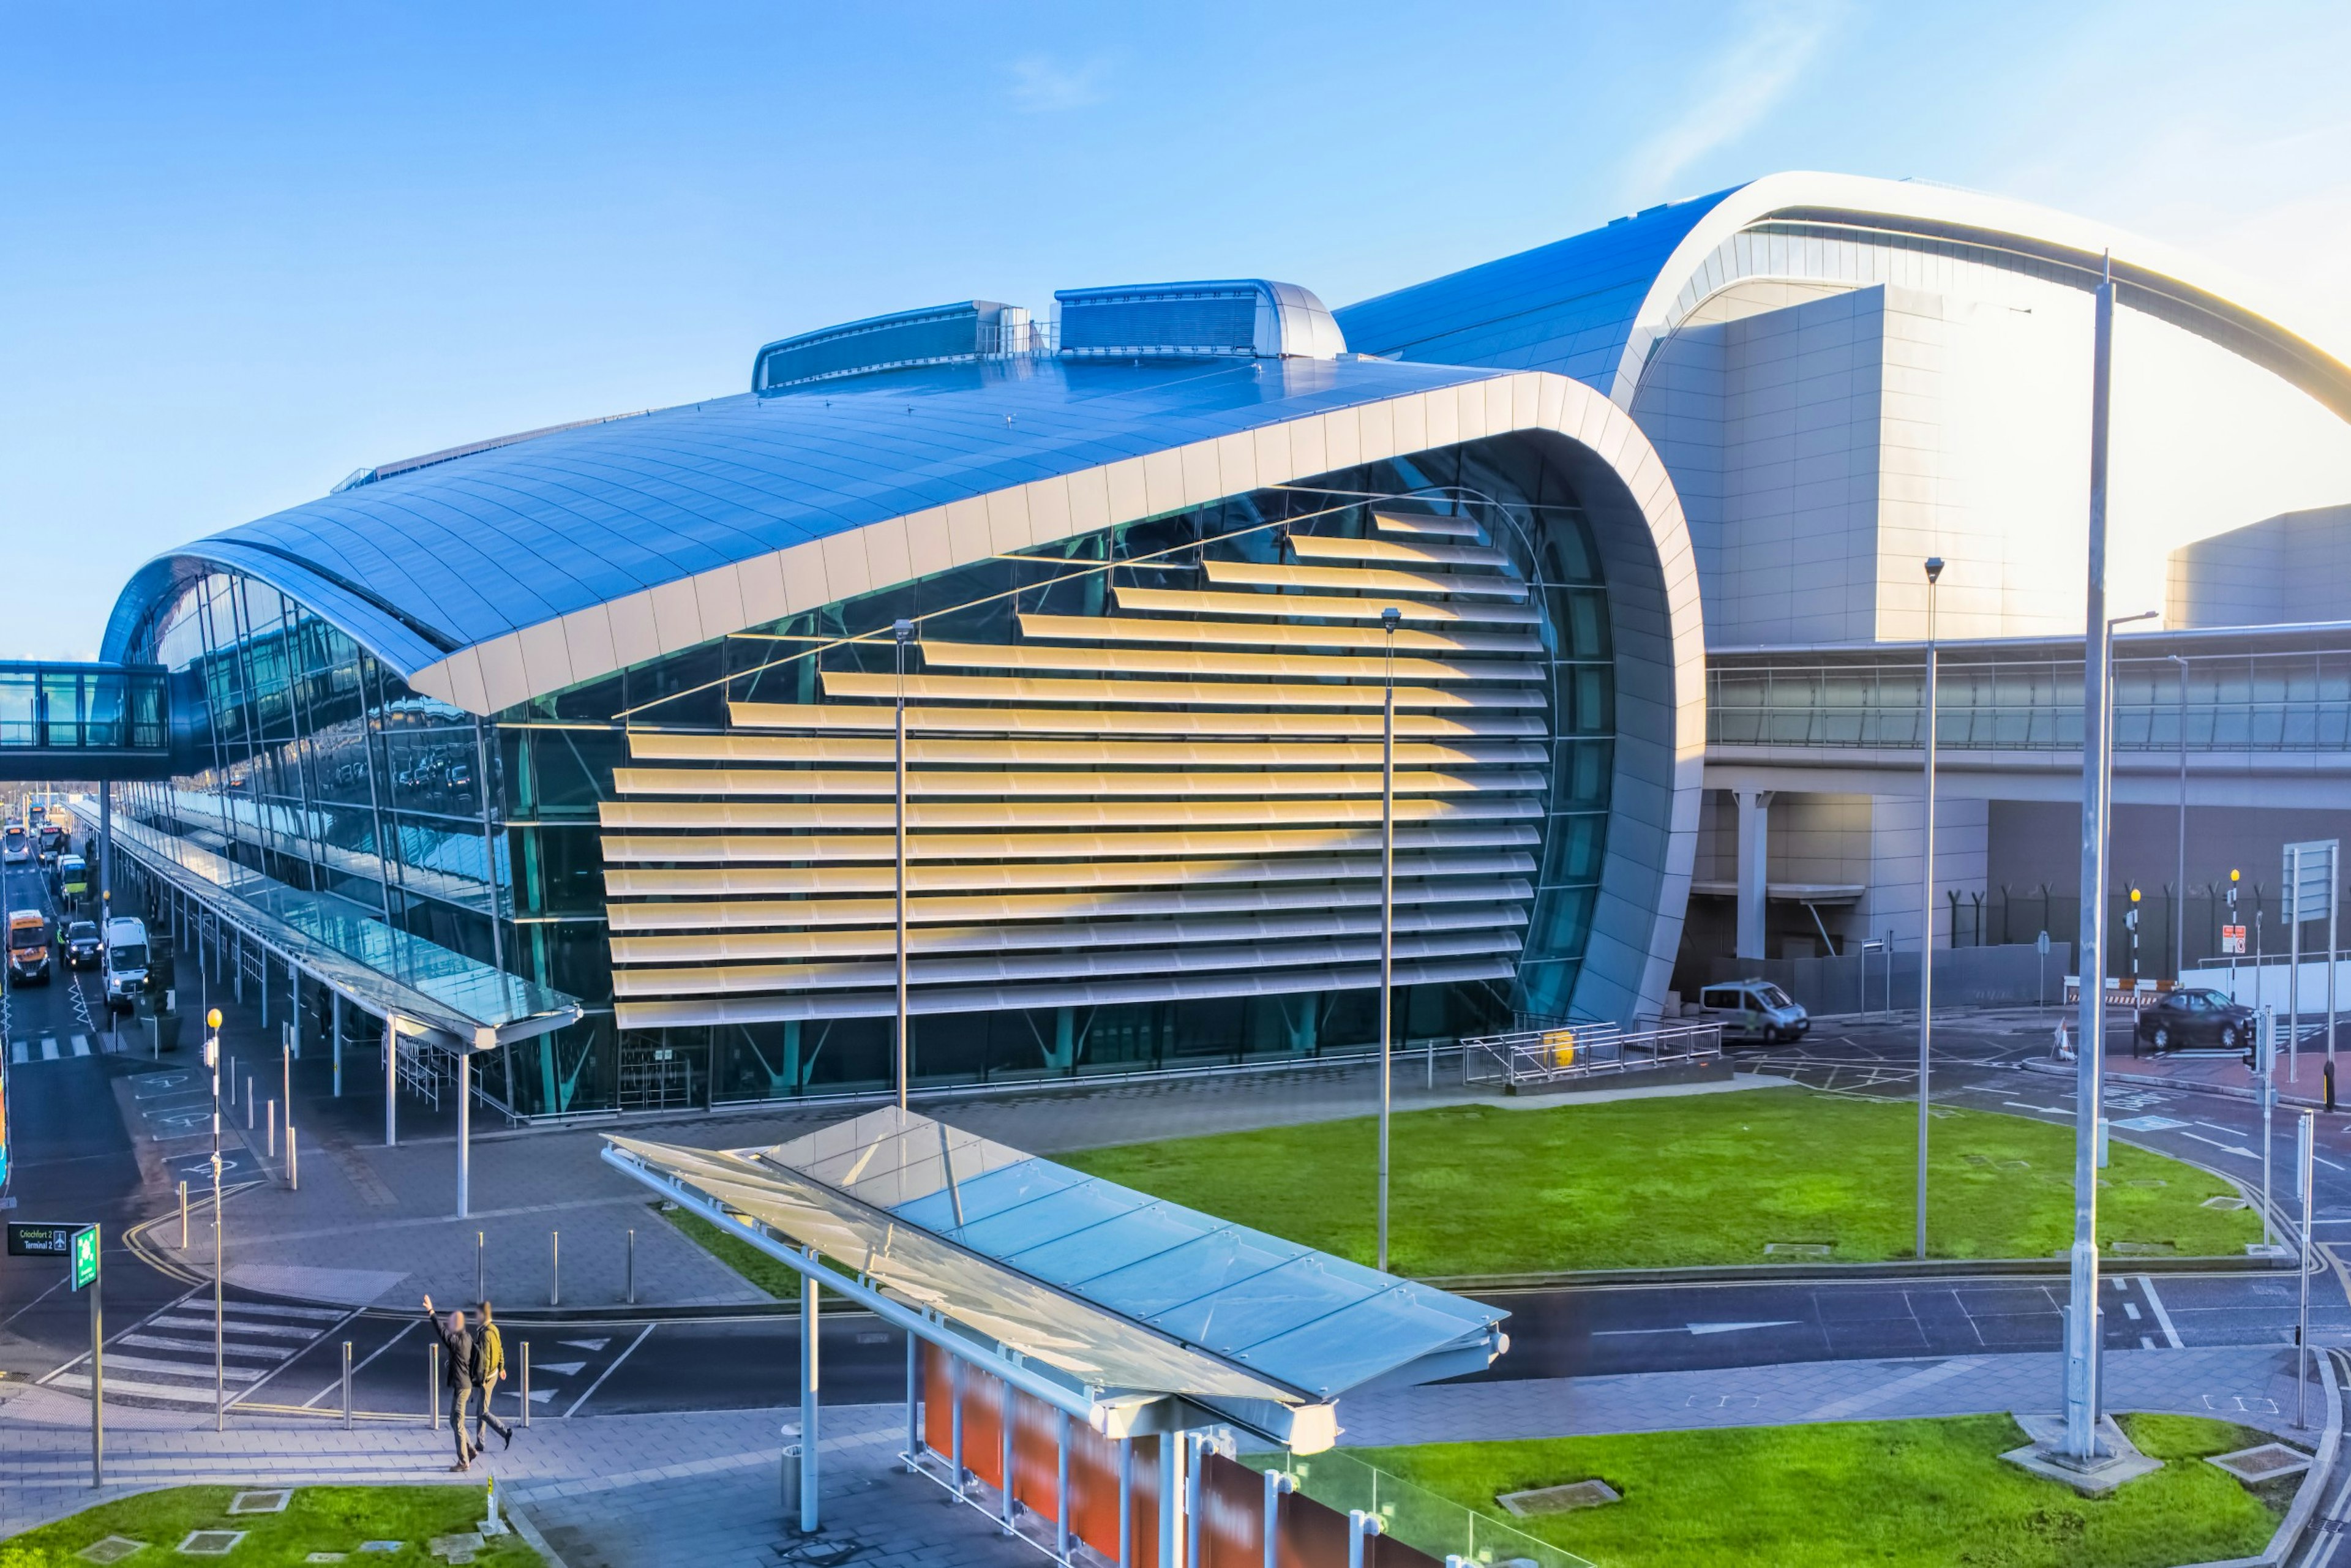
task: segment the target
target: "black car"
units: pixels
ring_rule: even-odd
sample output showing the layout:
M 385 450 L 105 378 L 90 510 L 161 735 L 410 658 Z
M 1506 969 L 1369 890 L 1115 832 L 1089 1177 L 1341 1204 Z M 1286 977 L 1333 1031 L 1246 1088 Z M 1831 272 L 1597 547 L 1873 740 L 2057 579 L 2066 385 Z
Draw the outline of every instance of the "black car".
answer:
M 2134 1040 L 2134 1055 L 2199 1047 L 2236 1050 L 2250 1047 L 2254 1034 L 2253 1010 L 2231 1001 L 2225 994 L 2206 988 L 2167 992 L 2137 1014 Z
M 98 967 L 101 955 L 101 940 L 96 923 L 85 919 L 71 922 L 60 938 L 68 967 L 76 969 Z

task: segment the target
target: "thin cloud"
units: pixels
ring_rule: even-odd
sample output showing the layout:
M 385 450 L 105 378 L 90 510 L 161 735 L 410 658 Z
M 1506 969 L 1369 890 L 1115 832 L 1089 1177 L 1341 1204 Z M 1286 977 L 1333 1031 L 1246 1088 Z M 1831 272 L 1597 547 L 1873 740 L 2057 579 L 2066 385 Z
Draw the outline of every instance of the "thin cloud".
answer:
M 1071 67 L 1044 56 L 1033 56 L 1011 62 L 1008 95 L 1015 107 L 1026 112 L 1060 112 L 1089 106 L 1105 100 L 1109 61 L 1098 57 Z
M 1844 9 L 1842 0 L 1763 0 L 1746 8 L 1743 29 L 1705 64 L 1690 89 L 1690 108 L 1632 152 L 1625 170 L 1625 192 L 1635 205 L 1666 199 L 1670 183 L 1701 158 L 1750 131 L 1785 95 L 1809 66 Z

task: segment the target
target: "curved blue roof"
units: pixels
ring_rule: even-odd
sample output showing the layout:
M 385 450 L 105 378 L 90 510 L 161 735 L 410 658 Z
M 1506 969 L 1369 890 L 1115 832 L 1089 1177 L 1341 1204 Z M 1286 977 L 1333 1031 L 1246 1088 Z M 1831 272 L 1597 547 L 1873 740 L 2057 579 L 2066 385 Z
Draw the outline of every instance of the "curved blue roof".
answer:
M 252 574 L 327 616 L 407 676 L 461 649 L 632 593 L 898 516 L 1276 423 L 1493 377 L 1498 371 L 1354 359 L 1112 362 L 1025 360 L 888 371 L 763 396 L 742 394 L 548 434 L 397 474 L 201 539 L 148 563 L 120 596 L 104 640 L 108 658 L 120 657 L 146 609 L 208 563 Z
M 1485 364 L 1506 369 L 1555 371 L 1609 393 L 1642 305 L 1674 250 L 1698 223 L 1739 186 L 1712 194 L 1657 206 L 1578 235 L 1357 303 L 1332 312 L 1353 349 L 1424 361 Z

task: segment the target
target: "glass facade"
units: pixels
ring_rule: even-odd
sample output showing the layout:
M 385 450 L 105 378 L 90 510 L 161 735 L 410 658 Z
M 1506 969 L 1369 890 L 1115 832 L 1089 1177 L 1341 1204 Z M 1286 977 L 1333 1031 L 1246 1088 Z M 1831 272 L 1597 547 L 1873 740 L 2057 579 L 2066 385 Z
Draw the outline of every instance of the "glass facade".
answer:
M 1460 578 L 1389 579 L 1398 507 L 1426 520 L 1436 549 L 1403 535 L 1405 566 L 1472 540 L 1514 622 L 1454 642 L 1517 651 L 1506 679 L 1469 664 L 1431 680 L 1398 671 L 1397 1037 L 1413 1043 L 1571 1011 L 1604 851 L 1615 718 L 1608 596 L 1584 514 L 1542 439 L 1514 435 L 1378 464 L 1075 538 L 855 597 L 540 696 L 486 721 L 420 695 L 332 625 L 255 580 L 216 571 L 182 586 L 133 638 L 136 654 L 170 669 L 181 776 L 118 796 L 133 818 L 585 1003 L 580 1024 L 507 1049 L 481 1081 L 517 1115 L 674 1108 L 885 1088 L 892 1071 L 888 751 L 893 622 L 915 621 L 923 679 L 1005 682 L 1009 705 L 1087 670 L 1139 733 L 1174 733 L 1210 714 L 1233 736 L 1235 692 L 1303 704 L 1315 756 L 1349 757 L 1353 787 L 1283 784 L 1203 805 L 1185 784 L 1151 790 L 1115 771 L 1054 775 L 1012 804 L 918 805 L 983 831 L 924 849 L 909 888 L 1035 888 L 1019 903 L 1093 882 L 1125 889 L 1050 927 L 1070 936 L 1064 962 L 1029 915 L 1023 952 L 979 960 L 945 950 L 988 921 L 925 930 L 912 1046 L 916 1082 L 976 1082 L 1289 1060 L 1371 1048 L 1378 1002 L 1361 965 L 1377 927 L 1376 864 L 1341 852 L 1369 841 L 1375 856 L 1378 710 L 1361 685 L 1377 654 L 1359 605 L 1392 580 L 1428 603 L 1408 625 L 1487 625 Z M 1170 651 L 1133 647 L 1133 606 L 1155 592 L 1259 595 L 1239 612 L 1322 657 L 1200 651 L 1179 655 L 1240 684 L 1190 693 L 1166 678 Z M 1144 898 L 1126 841 L 1085 824 L 1140 822 L 1173 871 Z M 1215 917 L 1139 954 L 1134 913 Z M 692 893 L 748 879 L 794 890 L 747 904 Z M 751 713 L 801 714 L 810 734 L 772 737 L 744 720 Z M 726 941 L 697 968 L 657 956 L 709 942 L 722 923 Z M 1176 621 L 1177 642 L 1207 643 L 1232 630 Z M 769 839 L 725 831 L 750 821 L 802 824 Z M 687 830 L 655 839 L 622 831 L 645 821 Z M 1255 920 L 1256 948 L 1215 935 Z M 1108 975 L 1081 997 L 1070 974 Z M 1032 824 L 1070 842 L 1036 849 Z M 1308 674 L 1255 673 L 1267 657 Z M 738 964 L 737 952 L 803 962 Z M 1216 979 L 1243 968 L 1254 991 Z M 864 781 L 832 764 L 853 754 Z M 1263 840 L 1254 859 L 1225 846 Z

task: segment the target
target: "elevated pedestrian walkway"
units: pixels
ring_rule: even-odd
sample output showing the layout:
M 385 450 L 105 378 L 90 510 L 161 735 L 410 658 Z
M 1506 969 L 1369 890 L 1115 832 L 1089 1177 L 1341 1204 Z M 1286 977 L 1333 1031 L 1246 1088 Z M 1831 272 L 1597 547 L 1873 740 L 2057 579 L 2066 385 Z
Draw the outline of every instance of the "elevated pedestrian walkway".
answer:
M 0 661 L 0 782 L 78 781 L 103 782 L 168 778 L 172 771 L 168 675 L 161 666 L 83 663 Z

